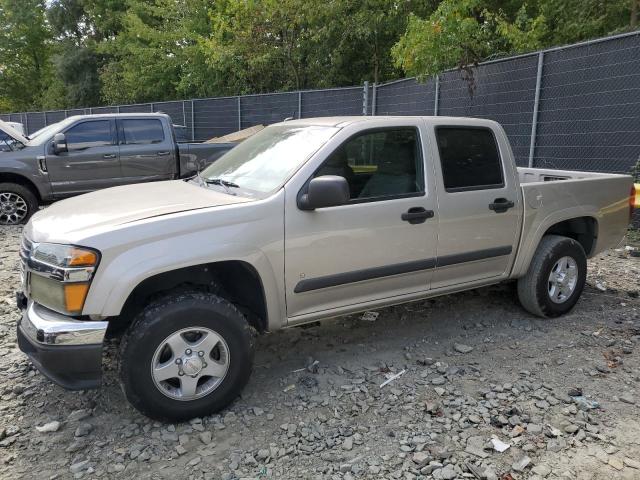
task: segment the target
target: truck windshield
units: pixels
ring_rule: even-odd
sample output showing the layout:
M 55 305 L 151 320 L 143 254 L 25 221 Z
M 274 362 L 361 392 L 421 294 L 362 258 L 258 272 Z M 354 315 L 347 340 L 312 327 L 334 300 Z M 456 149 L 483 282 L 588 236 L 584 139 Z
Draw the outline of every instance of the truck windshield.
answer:
M 25 146 L 4 132 L 0 130 L 0 152 L 8 152 L 22 149 Z
M 279 125 L 268 127 L 238 145 L 212 164 L 202 172 L 201 176 L 205 181 L 216 182 L 224 181 L 236 184 L 239 188 L 256 191 L 260 193 L 269 193 L 284 183 L 304 162 L 339 130 L 338 128 L 322 126 L 298 126 Z
M 30 135 L 28 138 L 32 140 L 39 136 L 43 134 L 44 134 L 46 138 L 48 133 L 53 132 L 59 128 L 59 122 L 53 124 L 51 124 L 38 130 Z

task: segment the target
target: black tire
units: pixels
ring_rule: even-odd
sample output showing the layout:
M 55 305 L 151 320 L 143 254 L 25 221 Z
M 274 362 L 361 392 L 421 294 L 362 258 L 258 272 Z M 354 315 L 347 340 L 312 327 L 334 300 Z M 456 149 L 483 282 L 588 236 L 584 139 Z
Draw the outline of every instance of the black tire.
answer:
M 195 291 L 189 291 L 170 294 L 151 303 L 137 315 L 121 342 L 119 371 L 122 388 L 129 402 L 144 415 L 158 420 L 176 422 L 209 415 L 223 409 L 239 396 L 251 375 L 253 360 L 255 331 L 236 307 L 225 299 L 211 293 Z M 210 329 L 223 338 L 229 351 L 228 369 L 220 384 L 204 397 L 191 400 L 177 400 L 165 395 L 155 383 L 151 370 L 154 354 L 164 340 L 176 332 L 189 327 L 200 327 Z
M 29 188 L 23 185 L 14 183 L 0 183 L 0 203 L 2 203 L 1 200 L 2 194 L 8 194 L 17 196 L 26 206 L 27 212 L 16 221 L 11 221 L 15 213 L 9 213 L 9 211 L 2 211 L 2 206 L 0 205 L 0 225 L 14 225 L 26 223 L 29 219 L 38 209 L 39 203 L 36 194 Z
M 557 317 L 570 311 L 576 304 L 585 285 L 587 269 L 587 259 L 583 248 L 578 242 L 570 238 L 556 235 L 548 235 L 543 237 L 534 255 L 526 275 L 518 280 L 518 295 L 521 305 L 529 312 L 540 317 Z M 577 268 L 577 281 L 572 292 L 565 300 L 560 303 L 553 302 L 549 293 L 549 277 L 554 266 L 562 257 L 569 257 L 575 260 Z

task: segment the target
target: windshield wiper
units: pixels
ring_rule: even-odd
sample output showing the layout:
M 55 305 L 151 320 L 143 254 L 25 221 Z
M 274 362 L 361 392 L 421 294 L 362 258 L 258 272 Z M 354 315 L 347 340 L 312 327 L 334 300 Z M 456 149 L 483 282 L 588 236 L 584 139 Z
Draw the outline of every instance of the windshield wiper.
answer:
M 240 188 L 240 186 L 235 183 L 221 179 L 204 179 L 205 183 L 209 184 L 220 185 L 233 188 Z
M 240 188 L 240 186 L 235 183 L 218 178 L 214 179 L 210 179 L 199 177 L 208 185 L 217 185 L 222 186 L 225 190 L 227 194 L 234 195 L 238 195 L 229 189 L 231 188 Z

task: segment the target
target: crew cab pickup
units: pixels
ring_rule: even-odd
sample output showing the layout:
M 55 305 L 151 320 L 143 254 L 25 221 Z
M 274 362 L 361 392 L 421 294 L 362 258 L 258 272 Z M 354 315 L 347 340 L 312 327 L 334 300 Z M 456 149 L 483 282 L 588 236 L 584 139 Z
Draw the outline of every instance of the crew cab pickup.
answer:
M 34 215 L 23 231 L 21 254 L 24 272 L 17 300 L 24 312 L 17 331 L 20 346 L 41 372 L 60 385 L 76 390 L 100 385 L 103 338 L 107 332 L 120 333 L 120 377 L 127 399 L 144 414 L 158 419 L 177 420 L 206 415 L 224 408 L 241 392 L 251 373 L 255 334 L 328 318 L 514 280 L 522 306 L 536 316 L 553 317 L 566 313 L 577 303 L 586 281 L 587 258 L 621 243 L 630 218 L 631 176 L 516 167 L 508 140 L 499 123 L 480 119 L 436 117 L 341 117 L 298 120 L 272 125 L 232 149 L 193 179 L 117 187 L 58 202 Z
M 194 174 L 214 161 L 236 144 L 213 144 L 177 143 L 170 117 L 164 114 L 113 114 L 74 116 L 43 128 L 30 137 L 25 136 L 4 122 L 0 121 L 0 225 L 24 223 L 40 206 L 58 199 L 117 185 L 181 178 Z

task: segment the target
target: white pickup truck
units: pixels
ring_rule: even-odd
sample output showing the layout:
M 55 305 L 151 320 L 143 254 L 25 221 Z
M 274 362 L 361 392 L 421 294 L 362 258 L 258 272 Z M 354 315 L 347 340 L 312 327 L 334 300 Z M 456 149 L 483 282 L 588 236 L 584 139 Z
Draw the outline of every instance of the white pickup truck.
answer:
M 230 151 L 192 179 L 111 188 L 62 201 L 34 215 L 24 229 L 21 251 L 23 274 L 18 302 L 24 312 L 18 327 L 19 345 L 43 374 L 66 388 L 83 389 L 100 385 L 103 340 L 107 331 L 120 332 L 120 377 L 127 399 L 146 416 L 173 421 L 215 413 L 235 399 L 248 381 L 252 366 L 254 335 L 318 320 L 517 279 L 519 300 L 527 311 L 545 318 L 564 314 L 576 304 L 586 281 L 587 258 L 622 242 L 630 216 L 631 176 L 570 171 L 517 168 L 506 135 L 498 123 L 481 119 L 434 117 L 340 117 L 291 121 L 270 126 Z

